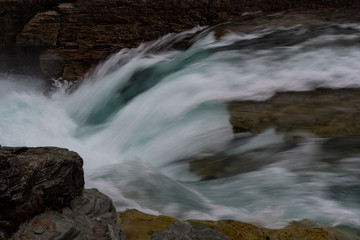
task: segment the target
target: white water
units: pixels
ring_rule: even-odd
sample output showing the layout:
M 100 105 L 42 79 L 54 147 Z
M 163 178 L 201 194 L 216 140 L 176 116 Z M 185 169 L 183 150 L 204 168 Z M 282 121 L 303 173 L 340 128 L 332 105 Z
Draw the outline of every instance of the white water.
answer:
M 203 181 L 188 171 L 187 163 L 176 161 L 202 153 L 224 150 L 233 137 L 225 102 L 235 99 L 265 100 L 278 91 L 303 91 L 321 87 L 341 88 L 346 87 L 360 87 L 360 24 L 339 25 L 351 30 L 349 34 L 337 33 L 320 35 L 293 45 L 260 46 L 236 47 L 239 42 L 260 39 L 280 29 L 272 28 L 247 34 L 229 34 L 217 41 L 211 32 L 204 34 L 185 52 L 173 50 L 153 51 L 158 47 L 175 39 L 182 38 L 185 33 L 179 36 L 169 35 L 150 45 L 142 45 L 137 49 L 123 50 L 98 67 L 96 71 L 76 91 L 69 95 L 61 89 L 49 96 L 44 95 L 42 87 L 36 79 L 4 74 L 0 76 L 0 144 L 10 146 L 52 146 L 65 147 L 77 152 L 83 157 L 86 177 L 86 187 L 96 187 L 111 197 L 118 209 L 135 208 L 152 213 L 169 215 L 181 218 L 197 218 L 208 219 L 231 218 L 275 228 L 286 225 L 290 220 L 310 219 L 333 225 L 346 224 L 360 227 L 360 195 L 346 196 L 351 200 L 328 196 L 328 189 L 337 186 L 345 187 L 359 181 L 360 157 L 340 159 L 336 169 L 316 158 L 320 152 L 316 138 L 310 138 L 294 149 L 275 153 L 276 161 L 265 164 L 255 170 L 216 180 Z M 122 97 L 122 92 L 135 72 L 143 71 L 152 67 L 156 70 L 139 75 L 144 79 L 149 78 L 150 87 L 126 99 Z M 235 151 L 250 150 L 256 146 L 269 146 L 275 141 L 283 144 L 284 138 L 270 130 L 252 140 Z M 307 31 L 300 27 L 287 29 L 299 34 Z

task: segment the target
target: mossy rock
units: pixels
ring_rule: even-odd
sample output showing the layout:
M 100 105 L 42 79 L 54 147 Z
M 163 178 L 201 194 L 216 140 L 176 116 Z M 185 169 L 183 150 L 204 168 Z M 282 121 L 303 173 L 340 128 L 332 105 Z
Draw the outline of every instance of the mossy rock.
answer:
M 155 231 L 167 230 L 168 226 L 180 220 L 166 216 L 157 216 L 144 213 L 134 209 L 130 209 L 132 210 L 127 210 L 123 212 L 118 212 L 117 217 L 118 223 L 125 234 L 129 240 L 136 239 L 149 239 Z
M 199 220 L 189 220 L 183 221 L 167 216 L 157 216 L 144 213 L 134 209 L 132 209 L 117 213 L 118 223 L 129 240 L 142 239 L 149 239 L 155 232 L 167 230 L 170 225 L 176 222 L 183 222 L 193 226 L 202 225 L 215 230 L 223 234 L 233 240 L 307 240 L 343 240 L 358 239 L 352 237 L 359 233 L 356 229 L 351 229 L 333 228 L 323 227 L 319 226 L 315 223 L 308 221 L 292 222 L 287 227 L 280 229 L 270 229 L 258 227 L 254 225 L 233 220 L 221 220 L 217 221 Z M 352 231 L 356 231 L 355 235 Z

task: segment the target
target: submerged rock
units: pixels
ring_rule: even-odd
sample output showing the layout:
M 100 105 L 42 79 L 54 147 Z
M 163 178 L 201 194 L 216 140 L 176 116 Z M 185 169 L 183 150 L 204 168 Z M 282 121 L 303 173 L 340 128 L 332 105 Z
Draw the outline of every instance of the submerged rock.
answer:
M 274 128 L 280 132 L 287 132 L 302 131 L 311 133 L 321 137 L 339 137 L 360 136 L 360 89 L 339 89 L 335 90 L 329 89 L 317 89 L 317 90 L 305 92 L 290 92 L 278 93 L 268 100 L 259 102 L 253 101 L 242 101 L 232 102 L 228 104 L 228 110 L 230 114 L 230 122 L 233 127 L 234 133 L 245 132 L 259 133 L 269 128 Z
M 100 192 L 96 189 L 86 189 L 82 194 L 71 201 L 70 206 L 62 209 L 60 213 L 56 211 L 48 211 L 37 216 L 25 223 L 21 225 L 17 232 L 12 237 L 15 239 L 41 239 L 45 240 L 50 239 L 98 239 L 125 240 L 127 239 L 116 222 L 116 212 L 114 207 L 110 198 Z
M 299 92 L 288 92 L 278 93 L 266 101 L 236 101 L 228 104 L 228 109 L 233 130 L 236 134 L 233 141 L 220 152 L 206 154 L 185 159 L 179 161 L 189 163 L 189 170 L 204 180 L 216 179 L 258 170 L 271 164 L 282 160 L 282 154 L 312 141 L 316 141 L 319 154 L 313 157 L 318 161 L 329 163 L 333 168 L 343 157 L 357 157 L 360 152 L 359 148 L 360 138 L 360 89 L 317 89 L 313 91 Z M 251 136 L 242 137 L 239 136 L 250 132 Z
M 205 154 L 179 161 L 181 162 L 189 162 L 189 171 L 194 173 L 203 180 L 209 180 L 229 177 L 234 175 L 256 171 L 280 160 L 279 155 L 283 152 L 296 148 L 301 141 L 301 139 L 289 139 L 285 136 L 276 134 L 272 129 L 256 136 L 248 137 L 235 137 L 225 148 L 222 152 Z
M 192 220 L 182 221 L 164 216 L 156 216 L 140 212 L 136 210 L 125 210 L 127 211 L 118 213 L 118 221 L 121 228 L 123 229 L 129 240 L 136 239 L 207 239 L 258 240 L 292 240 L 296 239 L 307 240 L 326 240 L 355 239 L 350 231 L 344 231 L 339 228 L 324 228 L 318 227 L 315 223 L 303 222 L 293 222 L 288 226 L 282 229 L 270 229 L 258 227 L 250 224 L 232 220 L 207 221 L 205 220 Z
M 42 212 L 46 209 L 60 209 L 64 206 L 70 203 L 73 198 L 79 195 L 83 191 L 84 181 L 82 165 L 84 160 L 76 153 L 66 149 L 51 147 L 39 147 L 35 148 L 19 147 L 0 147 L 0 231 L 5 231 L 8 235 L 15 231 L 19 224 L 25 221 L 30 217 Z

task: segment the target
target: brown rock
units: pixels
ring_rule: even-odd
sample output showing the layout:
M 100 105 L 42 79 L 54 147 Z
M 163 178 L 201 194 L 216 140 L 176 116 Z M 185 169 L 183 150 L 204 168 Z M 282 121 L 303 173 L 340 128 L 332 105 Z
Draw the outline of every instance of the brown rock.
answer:
M 82 192 L 84 184 L 83 171 L 82 167 L 83 161 L 79 155 L 66 149 L 51 147 L 40 147 L 36 148 L 18 147 L 0 147 L 0 231 L 4 231 L 9 234 L 17 228 L 20 223 L 25 221 L 29 217 L 48 209 L 59 209 L 70 202 L 76 196 Z
M 60 14 L 55 11 L 51 10 L 47 11 L 41 12 L 35 15 L 24 27 L 22 31 L 17 37 L 17 45 L 22 46 L 39 46 L 56 47 L 61 23 Z
M 254 133 L 259 133 L 269 128 L 274 128 L 278 131 L 283 132 L 302 131 L 309 132 L 322 137 L 337 137 L 360 136 L 360 89 L 342 89 L 338 90 L 324 89 L 316 89 L 318 90 L 307 92 L 292 92 L 278 93 L 273 97 L 266 101 L 261 102 L 249 101 L 241 101 L 229 103 L 228 108 L 231 117 L 230 122 L 235 133 L 248 131 Z
M 0 2 L 0 71 L 20 73 L 29 75 L 30 74 L 39 75 L 43 74 L 40 67 L 39 56 L 43 50 L 38 46 L 31 46 L 26 47 L 17 45 L 17 35 L 20 34 L 24 27 L 38 12 L 52 10 L 53 6 L 56 6 L 60 0 L 42 0 L 24 1 L 4 0 Z M 37 31 L 49 30 L 42 27 L 47 24 L 42 22 L 43 25 L 37 25 L 41 28 L 36 30 Z M 37 40 L 42 41 L 41 37 Z
M 151 41 L 170 32 L 180 32 L 198 25 L 212 25 L 231 20 L 245 12 L 266 11 L 279 11 L 293 8 L 302 9 L 313 9 L 332 8 L 331 14 L 342 9 L 347 9 L 357 13 L 360 8 L 360 2 L 355 0 L 334 0 L 314 1 L 280 0 L 273 1 L 259 0 L 245 0 L 241 1 L 229 0 L 188 0 L 184 1 L 156 0 L 143 1 L 139 0 L 129 1 L 125 0 L 103 1 L 67 0 L 69 1 L 56 0 L 16 1 L 8 0 L 0 1 L 0 60 L 8 61 L 14 59 L 13 55 L 21 54 L 32 61 L 45 66 L 41 66 L 46 76 L 58 77 L 62 76 L 71 79 L 80 77 L 93 65 L 106 58 L 111 54 L 125 47 L 136 47 L 142 42 Z M 61 72 L 58 67 L 53 70 L 47 66 L 51 63 L 59 60 L 57 55 L 53 60 L 48 57 L 46 61 L 38 61 L 41 51 L 35 51 L 34 55 L 26 56 L 29 47 L 50 49 L 54 48 L 57 52 L 61 52 L 60 57 L 61 61 L 57 65 L 66 66 L 66 72 Z M 25 63 L 18 65 L 16 59 L 9 64 L 1 63 L 0 64 L 6 71 L 13 68 L 21 68 Z
M 336 239 L 332 233 L 328 231 L 321 228 L 305 226 L 300 223 L 296 222 L 293 222 L 292 224 L 280 230 L 276 230 L 266 229 L 264 231 L 265 239 L 284 240 L 300 239 L 305 240 L 313 240 L 317 239 L 322 240 L 336 240 Z
M 40 63 L 41 69 L 44 75 L 48 77 L 57 78 L 63 74 L 64 70 L 64 61 L 58 49 L 48 49 L 40 55 Z

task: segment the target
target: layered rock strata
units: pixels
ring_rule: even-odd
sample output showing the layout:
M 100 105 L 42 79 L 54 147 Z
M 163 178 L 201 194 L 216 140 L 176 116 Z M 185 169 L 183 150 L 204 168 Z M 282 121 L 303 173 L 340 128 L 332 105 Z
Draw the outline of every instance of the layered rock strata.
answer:
M 189 0 L 185 1 L 163 0 L 153 0 L 147 1 L 135 0 L 131 1 L 121 0 L 105 1 L 65 0 L 50 0 L 20 1 L 5 0 L 0 2 L 0 70 L 11 71 L 22 71 L 28 73 L 32 72 L 56 78 L 61 76 L 66 79 L 75 79 L 85 74 L 90 67 L 122 48 L 129 47 L 136 47 L 142 42 L 150 41 L 171 32 L 180 32 L 198 25 L 212 25 L 229 20 L 245 12 L 268 11 L 279 11 L 293 8 L 304 9 L 335 8 L 331 11 L 342 9 L 360 9 L 360 2 L 355 0 L 334 0 L 314 1 L 280 0 L 271 1 L 259 0 L 244 0 L 240 1 L 230 0 Z

